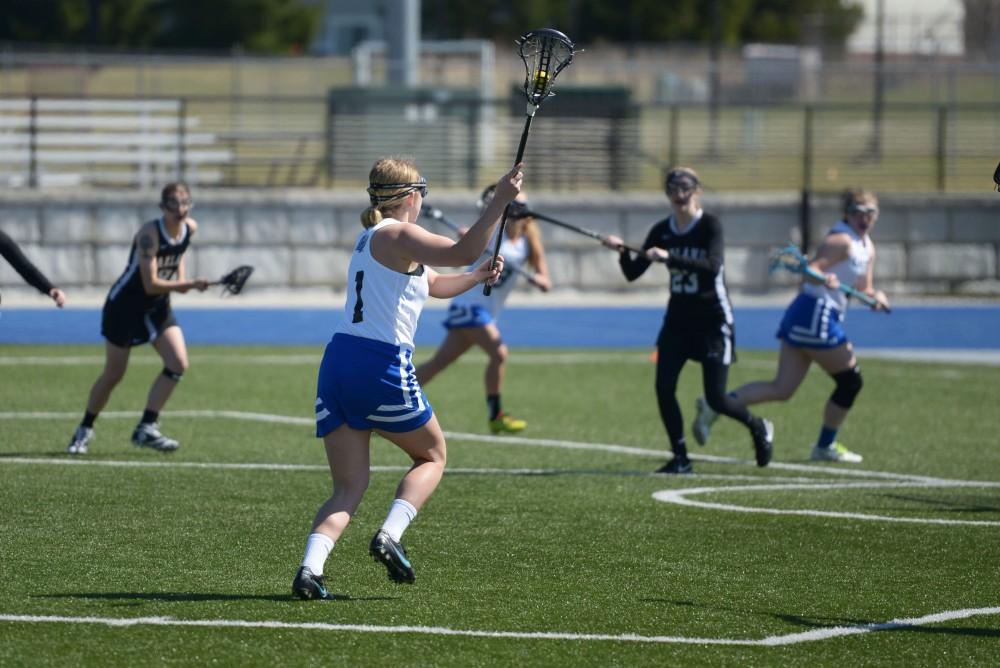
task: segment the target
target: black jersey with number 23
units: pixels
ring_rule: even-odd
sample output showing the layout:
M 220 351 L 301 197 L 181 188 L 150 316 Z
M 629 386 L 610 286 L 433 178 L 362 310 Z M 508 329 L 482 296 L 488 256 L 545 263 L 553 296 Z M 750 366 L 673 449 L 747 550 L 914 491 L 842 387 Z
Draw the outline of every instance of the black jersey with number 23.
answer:
M 673 216 L 658 222 L 652 227 L 642 247 L 643 251 L 655 247 L 668 250 L 667 266 L 670 272 L 670 296 L 666 318 L 668 323 L 684 324 L 690 327 L 709 327 L 721 323 L 733 324 L 732 308 L 724 278 L 723 235 L 720 220 L 710 213 L 700 213 L 683 232 L 679 232 Z M 643 256 L 634 257 L 629 253 L 622 253 L 620 257 L 621 268 L 627 280 L 636 280 L 652 263 Z

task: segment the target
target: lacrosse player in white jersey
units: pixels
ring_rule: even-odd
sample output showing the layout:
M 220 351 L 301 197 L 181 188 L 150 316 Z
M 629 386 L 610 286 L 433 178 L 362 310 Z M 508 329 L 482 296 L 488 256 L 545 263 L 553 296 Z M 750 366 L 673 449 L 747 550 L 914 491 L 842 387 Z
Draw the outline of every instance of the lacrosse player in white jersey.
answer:
M 889 306 L 886 295 L 873 287 L 875 247 L 869 235 L 878 219 L 878 201 L 875 194 L 866 190 L 848 190 L 844 196 L 844 219 L 836 223 L 824 239 L 808 266 L 826 277 L 822 283 L 805 277 L 800 293 L 787 308 L 777 334 L 781 342 L 777 374 L 773 380 L 753 382 L 736 389 L 731 395 L 748 405 L 789 399 L 799 387 L 814 361 L 832 377 L 836 387 L 825 405 L 820 433 L 811 451 L 811 460 L 850 463 L 860 463 L 863 457 L 836 441 L 837 433 L 862 387 L 862 376 L 851 344 L 842 326 L 847 306 L 847 295 L 838 289 L 841 284 L 851 286 L 875 299 L 875 310 L 887 310 Z M 715 415 L 698 415 L 703 425 L 709 426 Z
M 323 576 L 326 559 L 359 505 L 369 482 L 370 440 L 373 431 L 400 447 L 414 462 L 400 482 L 385 521 L 370 543 L 370 554 L 385 567 L 394 582 L 413 583 L 416 577 L 401 542 L 402 534 L 440 482 L 446 461 L 446 445 L 442 430 L 417 381 L 412 362 L 415 329 L 426 297 L 451 298 L 484 282 L 495 282 L 504 268 L 500 257 L 495 266 L 489 260 L 464 273 L 440 274 L 427 265 L 461 267 L 481 256 L 495 230 L 505 206 L 519 193 L 523 176 L 520 163 L 498 182 L 495 199 L 483 211 L 480 218 L 458 242 L 432 233 L 416 224 L 428 186 L 412 162 L 399 158 L 382 158 L 370 169 L 368 193 L 371 205 L 360 217 L 365 229 L 357 238 L 349 267 L 344 318 L 328 344 L 318 373 L 316 411 L 316 436 L 323 438 L 333 481 L 333 495 L 318 508 L 307 543 L 303 560 L 292 585 L 293 595 L 301 599 L 330 598 Z
M 473 346 L 478 346 L 487 354 L 488 360 L 484 378 L 488 413 L 488 426 L 494 434 L 520 432 L 527 426 L 526 422 L 505 412 L 502 407 L 501 396 L 506 364 L 509 353 L 497 324 L 498 316 L 521 274 L 526 275 L 531 283 L 544 292 L 548 292 L 552 287 L 538 224 L 531 215 L 525 195 L 522 191 L 508 208 L 508 220 L 499 253 L 504 257 L 504 269 L 489 295 L 484 295 L 482 290 L 469 290 L 452 300 L 444 325 L 448 332 L 445 339 L 432 358 L 418 367 L 416 373 L 421 386 L 425 385 Z M 483 190 L 478 205 L 481 212 L 494 198 L 494 185 Z M 473 266 L 491 256 L 495 243 L 495 237 L 489 244 L 484 254 Z M 524 271 L 525 266 L 531 267 L 532 273 Z

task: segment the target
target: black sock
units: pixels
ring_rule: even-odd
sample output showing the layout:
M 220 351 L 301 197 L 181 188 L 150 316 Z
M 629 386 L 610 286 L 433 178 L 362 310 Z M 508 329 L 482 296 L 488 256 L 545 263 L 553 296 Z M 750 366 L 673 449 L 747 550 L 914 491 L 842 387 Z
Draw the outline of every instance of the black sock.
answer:
M 88 428 L 93 428 L 94 423 L 96 419 L 97 415 L 86 411 L 80 426 Z
M 671 444 L 671 448 L 674 455 L 677 458 L 686 460 L 688 457 L 685 438 L 681 438 L 680 440 L 676 442 Z
M 155 423 L 158 418 L 158 411 L 154 411 L 146 409 L 143 413 L 140 423 L 150 424 Z
M 489 418 L 491 421 L 497 419 L 501 413 L 501 399 L 499 393 L 494 395 L 487 395 L 487 400 L 489 412 Z

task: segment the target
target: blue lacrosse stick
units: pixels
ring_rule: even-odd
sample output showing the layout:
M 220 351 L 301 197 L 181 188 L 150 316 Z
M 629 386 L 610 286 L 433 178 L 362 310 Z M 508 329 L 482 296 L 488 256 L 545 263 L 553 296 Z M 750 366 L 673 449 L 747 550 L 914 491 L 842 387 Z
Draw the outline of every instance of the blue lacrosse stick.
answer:
M 825 282 L 824 275 L 810 267 L 808 259 L 795 245 L 789 245 L 776 251 L 772 256 L 769 266 L 769 270 L 771 274 L 780 269 L 808 276 L 821 283 Z M 877 308 L 879 304 L 873 297 L 841 282 L 837 288 L 842 292 L 857 299 L 873 309 Z M 886 313 L 890 312 L 890 308 L 883 308 Z

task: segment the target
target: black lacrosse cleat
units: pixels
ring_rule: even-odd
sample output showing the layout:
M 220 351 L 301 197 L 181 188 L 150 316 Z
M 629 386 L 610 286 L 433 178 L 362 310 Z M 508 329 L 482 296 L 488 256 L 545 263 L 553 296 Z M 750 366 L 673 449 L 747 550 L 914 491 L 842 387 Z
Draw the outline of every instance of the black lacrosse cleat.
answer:
M 686 457 L 679 457 L 675 456 L 664 465 L 655 471 L 655 473 L 670 474 L 693 474 L 693 466 L 690 460 Z
M 751 425 L 751 431 L 755 453 L 756 462 L 759 467 L 766 467 L 771 460 L 773 449 L 773 443 L 774 429 L 773 425 L 769 420 L 761 418 L 755 418 Z
M 302 566 L 298 571 L 292 584 L 292 593 L 294 597 L 304 600 L 317 599 L 332 599 L 333 597 L 326 589 L 323 576 L 313 574 L 309 568 Z
M 380 530 L 373 538 L 370 545 L 370 554 L 377 561 L 381 562 L 387 569 L 389 578 L 395 582 L 411 584 L 415 582 L 415 574 L 411 564 L 401 543 L 392 539 L 384 530 Z

